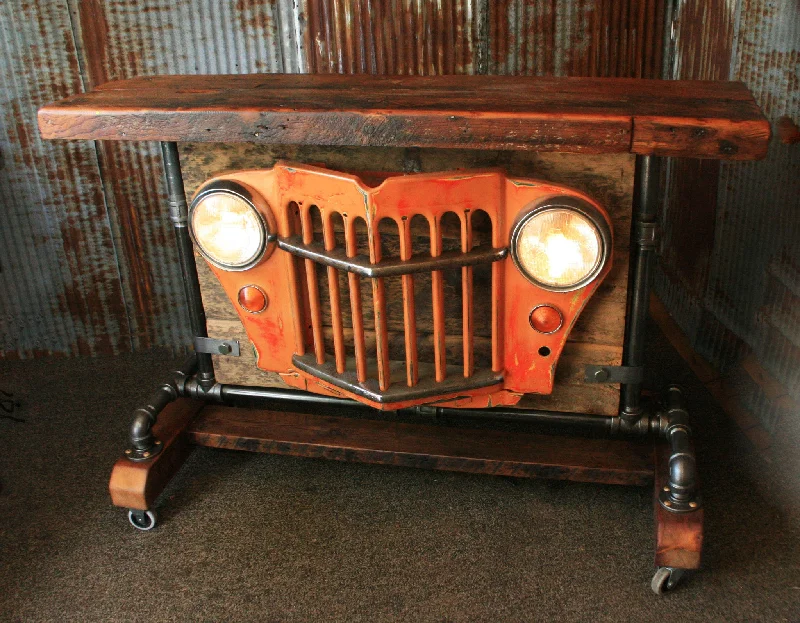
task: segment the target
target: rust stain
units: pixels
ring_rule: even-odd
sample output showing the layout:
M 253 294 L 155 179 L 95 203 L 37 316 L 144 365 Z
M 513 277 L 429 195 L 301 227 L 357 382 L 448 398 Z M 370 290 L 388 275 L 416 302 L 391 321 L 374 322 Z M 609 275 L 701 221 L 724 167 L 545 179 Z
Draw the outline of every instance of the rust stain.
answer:
M 79 17 L 81 26 L 82 38 L 86 61 L 88 85 L 91 88 L 110 80 L 116 73 L 109 65 L 109 50 L 108 23 L 106 17 L 103 0 L 83 0 L 80 6 Z
M 277 0 L 270 0 L 266 2 L 262 0 L 237 0 L 235 6 L 235 10 L 239 15 L 242 24 L 255 29 L 261 29 L 268 30 L 273 28 L 273 21 L 270 13 L 277 12 L 280 2 Z
M 491 71 L 498 74 L 656 78 L 661 76 L 664 32 L 665 0 L 575 0 L 571 2 L 552 0 L 504 0 L 490 4 Z
M 472 73 L 478 36 L 476 5 L 463 0 L 442 0 L 438 3 L 394 2 L 387 0 L 343 0 L 336 2 L 321 0 L 308 0 L 306 17 L 306 42 L 310 73 L 356 73 L 400 75 L 432 75 Z
M 682 79 L 725 80 L 729 78 L 735 19 L 733 8 L 727 0 L 688 0 L 681 4 L 682 8 L 679 17 L 676 50 L 677 65 L 675 78 Z
M 781 142 L 787 145 L 792 145 L 800 141 L 800 129 L 790 116 L 781 116 L 776 123 L 776 134 Z

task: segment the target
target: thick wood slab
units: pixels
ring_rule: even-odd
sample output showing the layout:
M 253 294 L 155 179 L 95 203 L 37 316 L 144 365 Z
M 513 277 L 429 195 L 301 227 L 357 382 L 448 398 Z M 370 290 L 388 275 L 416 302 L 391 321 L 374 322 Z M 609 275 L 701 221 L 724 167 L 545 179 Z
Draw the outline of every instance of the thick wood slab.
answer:
M 617 440 L 574 438 L 505 432 L 481 429 L 449 428 L 445 427 L 213 406 L 206 406 L 191 424 L 188 435 L 193 442 L 205 446 L 305 457 L 519 477 L 534 477 L 628 485 L 647 485 L 653 480 L 652 446 L 646 443 Z
M 655 565 L 691 569 L 696 569 L 700 567 L 703 538 L 703 516 L 704 512 L 702 508 L 690 513 L 674 513 L 666 510 L 658 502 L 658 496 L 663 487 L 667 484 L 668 472 L 669 446 L 664 443 L 657 443 L 655 450 L 655 520 L 656 538 Z
M 203 402 L 182 398 L 166 406 L 153 429 L 156 436 L 163 444 L 163 450 L 149 461 L 139 462 L 130 461 L 123 455 L 116 463 L 112 471 L 109 488 L 114 505 L 132 509 L 145 510 L 150 509 L 153 503 L 192 451 L 193 447 L 188 441 L 185 430 L 203 406 Z
M 744 84 L 731 82 L 501 76 L 390 76 L 256 74 L 216 76 L 156 76 L 109 83 L 89 93 L 76 95 L 39 110 L 39 123 L 43 138 L 82 139 L 241 142 L 358 146 L 412 146 L 449 148 L 508 149 L 594 153 L 632 153 L 728 159 L 751 159 L 764 157 L 771 129 Z

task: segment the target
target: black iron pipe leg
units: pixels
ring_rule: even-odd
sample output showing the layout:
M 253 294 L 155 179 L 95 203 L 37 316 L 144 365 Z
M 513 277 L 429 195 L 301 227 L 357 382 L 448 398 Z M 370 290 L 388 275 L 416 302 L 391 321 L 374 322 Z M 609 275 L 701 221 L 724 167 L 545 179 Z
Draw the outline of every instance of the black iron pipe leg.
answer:
M 696 460 L 691 441 L 691 430 L 685 400 L 681 391 L 678 387 L 673 386 L 667 389 L 666 404 L 666 420 L 665 434 L 671 449 L 668 466 L 668 483 L 659 494 L 659 503 L 666 509 L 673 512 L 690 512 L 700 508 L 700 500 L 697 490 L 697 477 Z
M 207 326 L 192 243 L 188 228 L 188 207 L 186 199 L 177 144 L 173 142 L 161 142 L 161 146 L 168 196 L 170 220 L 172 221 L 175 232 L 182 277 L 187 303 L 188 314 L 193 337 L 207 337 Z M 210 388 L 215 384 L 213 364 L 210 353 L 197 353 L 197 377 L 201 387 Z
M 187 382 L 196 371 L 197 358 L 193 353 L 181 367 L 172 374 L 171 378 L 160 386 L 151 396 L 149 401 L 144 405 L 136 409 L 129 430 L 129 438 L 130 446 L 125 450 L 125 454 L 128 459 L 135 461 L 147 460 L 159 453 L 163 446 L 159 440 L 155 438 L 152 429 L 161 411 L 171 402 L 185 394 Z
M 656 221 L 658 213 L 660 170 L 660 159 L 649 155 L 636 157 L 634 192 L 634 208 L 631 247 L 633 251 L 629 285 L 629 297 L 623 354 L 623 367 L 641 367 L 644 363 L 646 326 L 653 269 L 656 250 Z M 644 413 L 641 397 L 641 382 L 621 384 L 621 417 L 631 422 L 637 421 Z
M 191 330 L 194 337 L 207 337 L 207 326 L 192 243 L 188 228 L 188 210 L 177 144 L 173 142 L 160 142 L 169 207 L 169 216 L 174 228 Z M 147 403 L 135 411 L 129 432 L 130 446 L 124 453 L 133 461 L 150 459 L 160 451 L 162 445 L 154 436 L 152 430 L 159 414 L 167 404 L 184 394 L 186 381 L 196 373 L 197 383 L 202 390 L 208 390 L 216 385 L 211 354 L 195 353 L 173 377 L 158 388 Z

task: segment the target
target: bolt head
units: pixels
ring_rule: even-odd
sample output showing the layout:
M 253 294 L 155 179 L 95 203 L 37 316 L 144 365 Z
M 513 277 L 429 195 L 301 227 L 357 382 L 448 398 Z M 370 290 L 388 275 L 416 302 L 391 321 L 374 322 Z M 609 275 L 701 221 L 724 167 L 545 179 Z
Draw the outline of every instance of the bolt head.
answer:
M 151 453 L 146 451 L 141 455 L 145 458 L 148 458 L 151 454 Z
M 669 492 L 670 490 L 669 486 L 664 486 L 663 489 L 664 492 Z
M 131 449 L 127 449 L 124 451 L 126 455 L 130 455 L 132 452 L 132 450 Z
M 223 355 L 227 355 L 231 353 L 232 349 L 231 345 L 226 343 L 223 343 L 218 346 L 218 352 Z
M 688 503 L 691 508 L 696 508 L 698 507 L 698 503 L 693 501 Z
M 669 500 L 665 500 L 664 503 L 664 505 L 668 507 L 672 506 L 672 502 Z
M 608 370 L 604 369 L 600 369 L 595 372 L 594 376 L 596 381 L 601 382 L 607 381 L 610 376 Z
M 154 441 L 155 445 L 161 445 L 162 442 L 159 440 Z

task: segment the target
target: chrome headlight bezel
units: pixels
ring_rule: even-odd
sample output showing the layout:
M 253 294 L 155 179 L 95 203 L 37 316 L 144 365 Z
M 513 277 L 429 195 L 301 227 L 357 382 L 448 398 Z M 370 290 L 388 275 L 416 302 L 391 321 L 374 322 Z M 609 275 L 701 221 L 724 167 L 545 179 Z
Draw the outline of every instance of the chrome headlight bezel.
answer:
M 276 228 L 268 205 L 265 200 L 243 184 L 232 180 L 218 180 L 209 183 L 200 190 L 191 202 L 188 212 L 188 221 L 189 233 L 193 243 L 203 257 L 211 264 L 223 270 L 237 272 L 245 271 L 255 266 L 269 256 L 274 249 L 277 238 Z M 197 208 L 208 196 L 220 194 L 231 195 L 244 202 L 252 211 L 256 218 L 260 233 L 260 241 L 258 249 L 247 262 L 239 264 L 231 264 L 220 261 L 209 253 L 197 237 L 194 227 L 194 215 Z
M 594 206 L 588 202 L 577 197 L 569 196 L 559 196 L 549 198 L 533 206 L 521 211 L 512 229 L 509 245 L 512 259 L 516 267 L 525 278 L 538 287 L 553 292 L 568 292 L 580 289 L 594 281 L 608 263 L 612 248 L 612 237 L 610 225 L 605 216 Z M 597 259 L 591 270 L 581 279 L 573 284 L 558 286 L 542 282 L 528 272 L 520 260 L 518 254 L 518 245 L 520 236 L 526 224 L 532 219 L 546 212 L 557 210 L 566 210 L 575 212 L 588 220 L 595 228 L 598 238 L 600 247 Z

